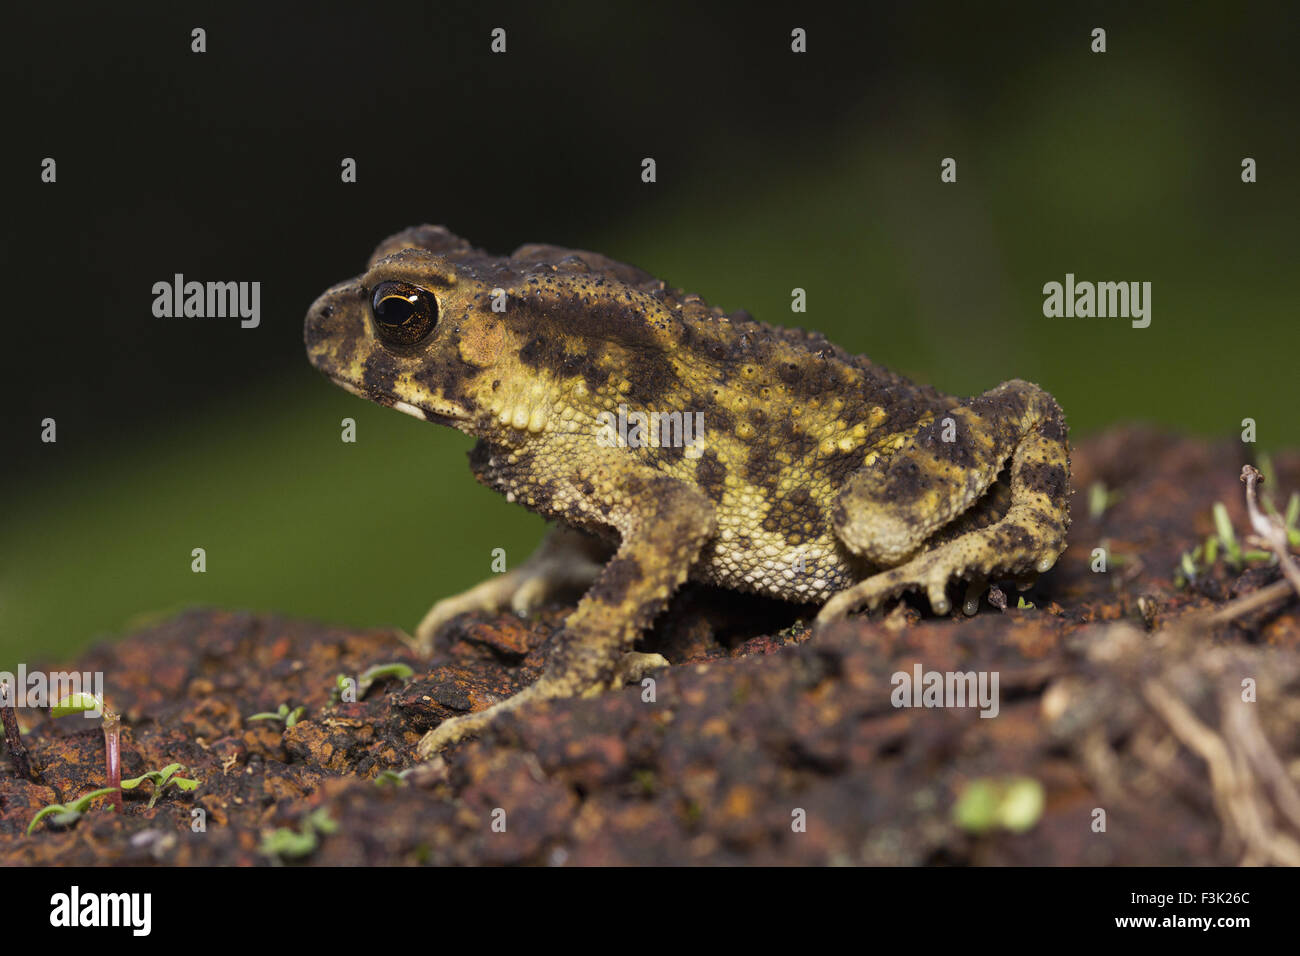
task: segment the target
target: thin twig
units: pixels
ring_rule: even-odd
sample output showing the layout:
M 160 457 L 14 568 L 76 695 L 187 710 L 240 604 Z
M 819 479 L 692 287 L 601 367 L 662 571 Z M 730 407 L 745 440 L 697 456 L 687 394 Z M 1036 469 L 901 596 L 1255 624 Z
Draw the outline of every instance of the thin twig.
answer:
M 1216 610 L 1205 615 L 1201 620 L 1206 624 L 1215 625 L 1228 622 L 1257 610 L 1271 606 L 1290 596 L 1293 589 L 1291 583 L 1285 580 L 1277 580 L 1249 594 L 1234 600 Z M 1188 622 L 1194 624 L 1198 621 L 1192 620 Z
M 1297 594 L 1300 595 L 1300 569 L 1296 565 L 1290 553 L 1286 528 L 1279 517 L 1265 514 L 1258 505 L 1256 487 L 1263 483 L 1263 475 L 1251 465 L 1245 465 L 1240 478 L 1246 485 L 1246 495 L 1248 515 L 1256 536 L 1250 543 L 1264 546 L 1277 555 L 1283 573 Z
M 1189 616 L 1184 621 L 1191 626 L 1212 626 L 1229 622 L 1243 616 L 1279 603 L 1293 594 L 1300 595 L 1300 573 L 1290 552 L 1286 528 L 1278 517 L 1265 514 L 1258 505 L 1257 486 L 1263 483 L 1263 475 L 1250 464 L 1244 466 L 1240 477 L 1246 486 L 1246 503 L 1249 519 L 1255 534 L 1247 538 L 1247 543 L 1269 550 L 1277 556 L 1284 578 L 1234 600 L 1214 611 Z
M 1199 720 L 1184 702 L 1157 680 L 1148 680 L 1142 688 L 1145 699 L 1183 744 L 1201 757 L 1209 768 L 1214 803 L 1230 837 L 1244 844 L 1247 861 L 1269 862 L 1292 866 L 1300 865 L 1300 842 L 1273 828 L 1271 807 L 1263 801 L 1249 757 Z
M 29 753 L 22 739 L 8 681 L 2 681 L 0 685 L 0 719 L 3 723 L 6 741 L 16 774 L 35 783 L 40 783 L 39 774 L 35 772 Z

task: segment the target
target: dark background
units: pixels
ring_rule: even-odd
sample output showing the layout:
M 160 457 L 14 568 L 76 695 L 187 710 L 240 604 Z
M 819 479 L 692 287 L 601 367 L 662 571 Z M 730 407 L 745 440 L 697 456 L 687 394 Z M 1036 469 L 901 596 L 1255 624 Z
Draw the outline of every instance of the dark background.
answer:
M 1037 381 L 1060 399 L 1077 439 L 1115 422 L 1142 419 L 1205 435 L 1233 435 L 1253 416 L 1263 449 L 1295 445 L 1297 227 L 1296 21 L 1289 5 L 965 5 L 714 7 L 691 4 L 384 4 L 341 8 L 150 4 L 101 9 L 9 5 L 3 32 L 6 327 L 0 519 L 0 666 L 67 650 L 189 602 L 274 609 L 363 625 L 413 625 L 428 604 L 485 576 L 493 547 L 520 561 L 540 534 L 541 522 L 474 484 L 462 458 L 470 439 L 364 403 L 331 386 L 307 365 L 300 340 L 304 310 L 326 286 L 358 273 L 376 242 L 406 225 L 435 221 L 496 252 L 535 240 L 596 249 L 764 321 L 817 327 L 845 346 L 958 395 L 979 392 L 1013 376 Z M 1041 287 L 1069 272 L 1081 279 L 1153 282 L 1153 325 L 1136 331 L 1123 319 L 1045 319 Z M 236 319 L 155 319 L 152 286 L 178 272 L 196 280 L 261 281 L 262 326 L 245 331 Z M 790 314 L 792 287 L 808 289 L 809 313 Z M 358 420 L 358 444 L 338 441 L 343 416 Z M 1258 160 L 1259 183 L 1240 182 L 1241 157 Z M 340 183 L 341 158 L 358 160 L 359 183 Z M 808 54 L 790 53 L 792 27 L 808 30 Z M 58 443 L 40 443 L 40 419 L 57 419 Z M 940 183 L 939 162 L 957 158 L 958 183 Z M 508 53 L 490 53 L 490 30 L 507 29 Z M 1094 26 L 1107 29 L 1108 53 L 1089 52 Z M 191 548 L 207 549 L 208 573 L 191 573 Z M 641 183 L 640 161 L 655 157 L 659 182 Z M 189 52 L 194 26 L 207 29 L 207 53 Z M 57 159 L 57 184 L 39 181 L 45 156 Z

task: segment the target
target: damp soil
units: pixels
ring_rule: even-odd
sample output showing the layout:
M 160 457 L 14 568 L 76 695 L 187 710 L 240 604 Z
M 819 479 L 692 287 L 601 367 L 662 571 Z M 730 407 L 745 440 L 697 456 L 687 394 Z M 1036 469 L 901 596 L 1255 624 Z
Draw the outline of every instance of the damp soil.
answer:
M 885 614 L 850 618 L 812 637 L 812 610 L 703 588 L 684 590 L 639 646 L 672 662 L 645 683 L 587 698 L 531 704 L 425 764 L 413 756 L 420 736 L 443 719 L 487 706 L 536 679 L 569 607 L 555 605 L 525 621 L 509 615 L 465 615 L 444 627 L 432 658 L 413 653 L 396 629 L 354 630 L 268 614 L 196 608 L 52 667 L 105 673 L 108 703 L 121 714 L 122 776 L 129 778 L 177 761 L 200 786 L 188 793 L 169 786 L 149 809 L 150 784 L 127 792 L 121 814 L 101 800 L 70 826 L 27 826 L 40 808 L 104 787 L 104 736 L 97 722 L 18 711 L 37 782 L 21 777 L 7 748 L 0 764 L 0 861 L 6 864 L 323 865 L 452 864 L 1193 864 L 1294 863 L 1300 838 L 1300 603 L 1292 596 L 1212 625 L 1205 616 L 1280 579 L 1276 561 L 1198 566 L 1190 583 L 1176 577 L 1184 556 L 1213 533 L 1212 506 L 1222 501 L 1240 535 L 1247 529 L 1240 444 L 1217 445 L 1133 427 L 1099 436 L 1075 448 L 1072 543 L 1055 568 L 1022 593 L 1004 584 L 1005 610 L 983 601 L 977 615 L 937 618 L 908 600 Z M 998 716 L 986 720 L 977 707 L 894 707 L 895 674 L 928 671 L 997 674 Z M 356 701 L 338 700 L 336 678 L 390 663 L 410 666 L 412 676 L 380 678 Z M 1300 487 L 1300 453 L 1274 456 L 1277 501 Z M 303 710 L 297 722 L 249 718 L 282 705 Z M 998 803 L 1009 793 L 1020 794 L 1018 809 Z

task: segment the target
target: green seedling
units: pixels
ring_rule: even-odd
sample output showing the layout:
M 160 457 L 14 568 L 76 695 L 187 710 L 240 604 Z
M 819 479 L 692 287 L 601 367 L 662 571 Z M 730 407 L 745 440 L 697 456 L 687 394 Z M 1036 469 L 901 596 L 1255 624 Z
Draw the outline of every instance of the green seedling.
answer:
M 51 716 L 58 718 L 81 713 L 91 713 L 97 715 L 107 713 L 107 710 L 98 696 L 90 693 L 81 692 L 68 695 L 62 698 L 50 708 Z
M 308 824 L 319 833 L 323 835 L 330 835 L 336 833 L 340 825 L 330 817 L 327 808 L 318 808 L 306 817 Z
M 1221 502 L 1215 502 L 1212 509 L 1212 516 L 1217 538 L 1223 547 L 1227 560 L 1235 567 L 1240 567 L 1242 563 L 1243 552 L 1237 540 L 1225 505 Z
M 286 828 L 279 828 L 264 836 L 259 849 L 261 854 L 281 859 L 299 859 L 309 855 L 319 846 L 319 840 L 314 831 L 309 828 L 302 832 Z
M 409 666 L 401 662 L 373 666 L 358 676 L 355 700 L 362 700 L 374 684 L 381 680 L 389 678 L 406 679 L 414 675 L 414 670 Z M 331 696 L 336 702 L 342 698 L 349 685 L 350 678 L 345 673 L 336 676 L 336 684 Z
M 199 780 L 175 776 L 176 772 L 181 769 L 183 765 L 179 763 L 172 763 L 157 771 L 148 772 L 138 777 L 122 781 L 121 785 L 123 789 L 135 789 L 146 781 L 152 781 L 153 789 L 147 808 L 152 810 L 163 790 L 170 785 L 175 785 L 180 791 L 191 791 L 198 787 Z
M 1266 513 L 1276 516 L 1277 510 L 1273 498 L 1273 489 L 1277 488 L 1276 474 L 1271 456 L 1267 453 L 1258 453 L 1257 458 L 1257 468 L 1261 476 L 1260 488 L 1257 495 L 1258 501 Z
M 1017 609 L 1035 609 L 1035 604 L 1028 602 L 1021 596 L 1018 598 Z
M 120 716 L 108 708 L 97 695 L 81 692 L 64 696 L 50 708 L 52 716 L 57 718 L 80 713 L 90 713 L 102 715 L 102 728 L 105 739 L 105 759 L 106 781 L 113 794 L 113 803 L 118 813 L 123 811 L 121 788 L 120 745 Z
M 94 800 L 107 795 L 117 795 L 120 799 L 120 790 L 115 787 L 107 787 L 92 791 L 68 804 L 50 804 L 38 811 L 27 828 L 26 835 L 31 835 L 38 823 L 45 817 L 53 814 L 50 823 L 57 826 L 69 826 L 79 820 Z
M 339 826 L 328 814 L 327 810 L 320 808 L 310 814 L 301 821 L 298 830 L 287 828 L 279 828 L 264 836 L 259 850 L 262 854 L 279 859 L 300 859 L 309 855 L 319 846 L 321 836 L 329 835 L 337 832 Z
M 1130 564 L 1133 559 L 1131 556 L 1123 554 L 1113 551 L 1110 542 L 1109 538 L 1104 538 L 1099 542 L 1099 546 L 1105 551 L 1107 560 L 1110 567 L 1118 569 Z
M 374 782 L 376 786 L 404 786 L 407 784 L 406 777 L 413 768 L 409 768 L 399 772 L 391 770 L 385 770 L 376 775 Z
M 961 829 L 980 835 L 999 827 L 1019 834 L 1029 830 L 1039 821 L 1045 806 L 1045 793 L 1042 784 L 1035 779 L 1027 777 L 1009 777 L 1005 778 L 981 778 L 971 781 L 953 805 L 953 820 Z
M 293 727 L 304 714 L 306 709 L 302 706 L 290 710 L 287 703 L 282 703 L 276 712 L 262 712 L 246 717 L 247 721 L 268 719 L 281 721 L 286 729 Z
M 390 663 L 382 665 L 373 666 L 361 674 L 359 681 L 358 692 L 359 698 L 363 698 L 374 683 L 387 678 L 395 678 L 404 680 L 412 676 L 414 672 L 410 666 L 402 663 Z
M 1088 503 L 1090 519 L 1095 520 L 1099 518 L 1111 507 L 1123 497 L 1123 492 L 1109 490 L 1103 482 L 1095 481 L 1088 488 Z
M 1291 548 L 1300 547 L 1300 492 L 1293 492 L 1290 497 L 1284 514 L 1279 515 L 1276 510 L 1271 508 L 1271 501 L 1269 511 L 1271 516 L 1280 520 L 1287 539 L 1287 543 Z
M 1275 560 L 1275 556 L 1268 551 L 1257 549 L 1243 548 L 1238 540 L 1226 507 L 1222 502 L 1214 502 L 1211 516 L 1216 531 L 1191 550 L 1182 554 L 1174 576 L 1175 584 L 1179 587 L 1184 587 L 1202 577 L 1212 569 L 1221 553 L 1231 569 L 1239 572 L 1252 562 L 1269 562 Z M 1294 523 L 1300 519 L 1300 494 L 1293 494 L 1287 513 L 1292 519 L 1287 525 L 1288 538 L 1300 546 L 1300 531 L 1293 532 Z

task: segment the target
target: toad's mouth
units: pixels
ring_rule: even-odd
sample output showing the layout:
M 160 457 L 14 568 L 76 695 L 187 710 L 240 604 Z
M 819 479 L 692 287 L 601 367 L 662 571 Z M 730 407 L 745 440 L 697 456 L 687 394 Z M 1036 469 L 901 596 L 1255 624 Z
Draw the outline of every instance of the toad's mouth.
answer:
M 434 405 L 415 405 L 379 391 L 371 391 L 347 379 L 333 375 L 328 376 L 334 384 L 357 396 L 383 406 L 392 408 L 423 421 L 455 427 L 460 427 L 469 421 L 471 416 L 468 411 L 450 402 L 445 402 Z

